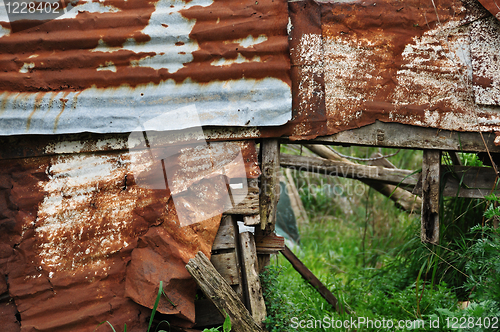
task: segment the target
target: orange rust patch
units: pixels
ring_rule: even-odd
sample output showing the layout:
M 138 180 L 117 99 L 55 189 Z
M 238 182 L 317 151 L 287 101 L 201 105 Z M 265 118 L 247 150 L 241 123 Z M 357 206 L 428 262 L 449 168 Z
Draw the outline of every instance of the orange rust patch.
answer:
M 257 2 L 217 0 L 208 7 L 193 7 L 182 11 L 183 17 L 197 21 L 190 36 L 200 49 L 193 54 L 195 60 L 184 64 L 183 68 L 172 74 L 166 69 L 157 69 L 133 65 L 138 61 L 158 54 L 151 52 L 133 52 L 126 49 L 102 52 L 93 50 L 102 43 L 111 48 L 120 48 L 130 38 L 139 44 L 150 41 L 151 37 L 143 32 L 148 25 L 155 8 L 156 1 L 126 0 L 101 2 L 103 6 L 109 5 L 118 8 L 119 12 L 79 12 L 75 18 L 52 20 L 38 26 L 0 38 L 0 68 L 6 68 L 7 74 L 0 76 L 0 91 L 34 92 L 39 91 L 80 91 L 91 87 L 106 88 L 127 85 L 133 87 L 150 83 L 156 84 L 171 79 L 180 84 L 188 78 L 195 82 L 206 83 L 211 81 L 247 78 L 261 79 L 275 76 L 290 85 L 287 35 L 286 31 L 287 13 L 285 0 L 265 0 Z M 261 34 L 269 35 L 269 40 L 246 48 L 234 43 L 225 45 L 224 40 L 246 38 L 250 35 L 256 37 Z M 260 56 L 260 61 L 220 67 L 211 65 L 211 61 L 220 58 L 235 59 L 239 53 L 248 60 Z M 117 72 L 96 71 L 103 63 L 113 63 Z M 19 72 L 27 62 L 35 64 L 27 73 Z M 184 42 L 176 42 L 176 46 L 182 46 Z M 167 29 L 168 24 L 160 24 Z M 30 21 L 22 23 L 29 25 Z
M 108 320 L 115 326 L 127 325 L 133 331 L 144 331 L 149 308 L 153 304 L 159 281 L 164 281 L 165 291 L 176 307 L 163 299 L 159 306 L 159 312 L 177 315 L 186 327 L 194 320 L 194 298 L 195 284 L 183 266 L 200 250 L 209 255 L 220 221 L 220 214 L 185 227 L 179 221 L 169 188 L 161 189 L 145 188 L 138 179 L 156 181 L 154 172 L 150 172 L 150 153 L 146 150 L 133 150 L 89 152 L 93 145 L 111 145 L 115 142 L 110 137 L 100 142 L 58 142 L 64 153 L 45 157 L 0 161 L 0 271 L 8 276 L 9 291 L 20 313 L 22 328 L 46 331 L 88 331 L 94 329 L 96 322 Z M 222 192 L 217 188 L 227 183 L 222 174 L 191 181 L 188 187 L 183 186 L 182 201 L 190 203 L 192 215 L 222 208 Z M 227 161 L 225 145 L 232 144 L 241 148 L 246 170 L 251 176 L 259 175 L 254 142 L 210 143 L 223 148 L 213 148 L 210 159 L 182 154 L 171 158 L 183 165 L 186 174 L 197 169 L 211 168 Z M 239 173 L 228 171 L 229 176 Z M 50 149 L 59 151 L 57 146 Z

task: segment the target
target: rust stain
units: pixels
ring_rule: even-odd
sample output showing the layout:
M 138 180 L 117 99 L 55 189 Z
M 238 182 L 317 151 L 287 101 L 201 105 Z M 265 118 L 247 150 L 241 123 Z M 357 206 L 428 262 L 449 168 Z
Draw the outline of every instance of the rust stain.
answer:
M 5 92 L 2 94 L 3 98 L 3 99 L 0 106 L 0 115 L 6 111 L 6 106 L 9 101 L 11 97 L 11 92 Z
M 153 171 L 150 151 L 143 149 L 81 153 L 99 147 L 116 145 L 122 137 L 110 137 L 89 146 L 85 140 L 78 142 L 62 141 L 46 148 L 57 154 L 50 156 L 12 160 L 0 160 L 0 213 L 4 216 L 0 221 L 0 249 L 9 257 L 8 262 L 0 259 L 0 270 L 9 278 L 9 290 L 19 311 L 22 330 L 57 331 L 89 331 L 96 327 L 97 322 L 108 320 L 115 326 L 127 325 L 131 331 L 145 331 L 146 323 L 160 280 L 164 281 L 165 291 L 176 306 L 163 299 L 158 308 L 160 312 L 177 316 L 179 326 L 190 326 L 194 320 L 195 283 L 183 266 L 200 250 L 209 255 L 221 218 L 219 214 L 199 222 L 184 226 L 178 218 L 179 207 L 172 199 L 171 188 L 153 189 L 144 186 L 144 182 L 155 182 L 160 174 Z M 233 156 L 239 148 L 245 164 L 244 172 L 256 177 L 259 173 L 254 142 L 212 142 L 205 152 L 194 153 L 188 148 L 169 159 L 168 168 L 176 168 L 189 175 L 196 170 L 215 170 L 228 162 L 228 150 Z M 177 191 L 182 193 L 182 201 L 195 218 L 211 210 L 221 210 L 223 202 L 221 188 L 229 183 L 224 177 L 243 176 L 229 164 L 228 171 L 223 174 L 204 171 L 205 177 L 184 177 L 190 185 L 177 184 Z
M 497 39 L 500 29 L 495 19 L 488 18 L 489 13 L 476 2 L 451 0 L 428 1 L 410 0 L 403 3 L 395 0 L 369 1 L 333 2 L 302 1 L 290 3 L 290 14 L 292 29 L 290 45 L 292 62 L 293 118 L 288 124 L 280 128 L 261 128 L 262 136 L 286 135 L 293 139 L 308 139 L 323 135 L 329 135 L 373 123 L 377 120 L 458 131 L 500 131 L 500 117 L 497 109 L 484 107 L 479 104 L 498 105 L 498 52 L 500 43 Z
M 40 93 L 35 96 L 35 101 L 33 110 L 27 118 L 26 131 L 29 131 L 31 124 L 32 118 L 38 109 L 40 108 L 43 101 L 44 94 L 42 93 Z
M 59 99 L 62 105 L 61 110 L 58 114 L 55 119 L 54 126 L 54 130 L 53 128 L 54 133 L 56 132 L 60 116 L 62 115 L 66 107 L 66 105 L 68 101 L 69 100 L 65 98 L 68 96 L 69 92 L 64 92 L 62 98 Z
M 175 72 L 171 72 L 166 68 L 159 69 L 134 65 L 139 61 L 158 55 L 153 52 L 136 52 L 126 49 L 127 40 L 134 40 L 138 45 L 148 43 L 151 39 L 144 31 L 156 9 L 157 1 L 120 0 L 99 2 L 103 6 L 109 6 L 119 10 L 99 13 L 79 11 L 75 18 L 53 20 L 32 28 L 0 38 L 0 62 L 10 68 L 15 55 L 15 68 L 11 68 L 9 74 L 0 77 L 0 91 L 36 92 L 41 91 L 79 91 L 93 87 L 102 88 L 118 87 L 124 85 L 134 87 L 151 83 L 156 84 L 171 79 L 180 84 L 188 78 L 198 83 L 246 78 L 262 79 L 275 76 L 290 85 L 287 35 L 286 31 L 287 14 L 285 1 L 264 0 L 258 2 L 247 0 L 236 1 L 216 0 L 209 7 L 194 6 L 180 12 L 187 20 L 197 20 L 189 37 L 200 47 L 193 54 L 194 59 Z M 270 36 L 267 40 L 251 46 L 239 42 L 224 44 L 224 40 L 244 40 L 250 37 L 258 38 L 260 34 Z M 212 65 L 213 61 L 219 59 L 234 60 L 239 55 L 251 62 L 235 63 L 229 67 Z M 97 70 L 104 63 L 113 63 L 116 68 L 115 72 Z M 32 63 L 29 73 L 19 72 L 27 62 Z M 177 41 L 176 46 L 184 46 L 184 41 Z M 38 57 L 30 58 L 34 53 Z M 167 29 L 168 24 L 161 24 Z M 261 61 L 250 61 L 257 58 Z M 28 25 L 30 21 L 22 23 Z

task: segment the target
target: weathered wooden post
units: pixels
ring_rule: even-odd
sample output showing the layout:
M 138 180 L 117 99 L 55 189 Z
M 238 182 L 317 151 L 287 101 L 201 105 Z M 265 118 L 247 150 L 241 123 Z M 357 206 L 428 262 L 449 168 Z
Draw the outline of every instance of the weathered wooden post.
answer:
M 259 200 L 260 210 L 260 227 L 256 227 L 256 236 L 267 236 L 272 234 L 275 229 L 277 205 L 279 198 L 280 184 L 279 186 L 280 158 L 280 144 L 278 139 L 265 139 L 261 141 L 260 152 L 261 167 L 262 175 L 261 175 Z M 265 266 L 269 265 L 270 259 L 270 254 L 258 254 L 259 266 L 259 271 L 262 272 Z
M 422 203 L 421 226 L 421 241 L 436 244 L 439 242 L 439 212 L 440 190 L 441 162 L 441 151 L 437 150 L 424 150 L 422 168 Z

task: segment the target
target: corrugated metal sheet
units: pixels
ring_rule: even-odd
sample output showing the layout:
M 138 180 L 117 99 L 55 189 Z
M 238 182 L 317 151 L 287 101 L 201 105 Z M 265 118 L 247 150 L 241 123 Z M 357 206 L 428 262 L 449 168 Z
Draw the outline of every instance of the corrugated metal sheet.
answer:
M 500 20 L 500 3 L 497 2 L 497 0 L 479 0 L 480 3 L 495 17 L 499 20 Z
M 294 100 L 294 120 L 280 132 L 300 139 L 323 135 L 327 135 L 373 123 L 377 120 L 456 131 L 500 131 L 500 118 L 498 104 L 500 75 L 497 71 L 500 67 L 499 48 L 500 24 L 476 1 L 445 0 L 429 1 L 370 0 L 366 1 L 339 1 L 327 2 L 299 1 L 290 4 L 292 36 L 291 51 L 294 99 L 299 95 L 299 100 Z
M 159 312 L 176 316 L 177 324 L 186 326 L 194 321 L 195 284 L 184 266 L 200 250 L 209 255 L 227 199 L 227 178 L 254 178 L 260 175 L 254 142 L 214 142 L 196 146 L 184 146 L 164 162 L 159 159 L 166 148 L 152 140 L 149 148 L 137 146 L 129 150 L 80 153 L 86 148 L 64 141 L 49 147 L 56 155 L 0 161 L 0 274 L 7 276 L 9 293 L 13 298 L 19 312 L 23 331 L 93 331 L 101 321 L 108 320 L 121 329 L 126 322 L 129 331 L 146 331 L 146 322 L 157 293 L 159 281 L 164 281 L 164 289 L 174 306 L 165 300 L 160 301 Z M 0 322 L 15 321 L 15 310 L 6 310 L 11 316 L 0 317 Z M 98 143 L 102 146 L 112 146 L 116 141 L 103 139 Z M 166 184 L 165 173 L 172 177 Z M 242 164 L 235 163 L 239 156 Z
M 190 1 L 170 0 L 143 1 L 139 0 L 116 0 L 110 1 L 76 1 L 74 8 L 58 18 L 28 29 L 37 21 L 19 21 L 16 32 L 11 31 L 5 6 L 0 5 L 0 113 L 0 135 L 6 135 L 78 133 L 87 131 L 100 133 L 129 132 L 139 127 L 145 130 L 176 130 L 194 126 L 191 118 L 185 115 L 186 107 L 197 114 L 201 125 L 252 126 L 282 125 L 291 118 L 291 85 L 286 26 L 288 22 L 287 3 L 283 0 L 194 0 Z

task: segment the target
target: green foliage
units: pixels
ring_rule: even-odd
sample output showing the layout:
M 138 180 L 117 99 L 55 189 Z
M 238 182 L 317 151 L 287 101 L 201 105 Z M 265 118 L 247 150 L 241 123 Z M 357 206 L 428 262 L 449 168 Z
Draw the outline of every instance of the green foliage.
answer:
M 500 246 L 498 231 L 486 226 L 500 217 L 499 201 L 494 195 L 483 200 L 453 197 L 442 199 L 440 245 L 423 244 L 420 240 L 420 216 L 409 215 L 395 208 L 394 203 L 365 186 L 364 192 L 330 190 L 336 185 L 346 189 L 353 186 L 352 180 L 296 172 L 295 179 L 302 199 L 311 220 L 310 224 L 301 228 L 301 248 L 295 253 L 306 265 L 335 295 L 353 313 L 351 317 L 365 317 L 369 319 L 411 320 L 420 319 L 440 319 L 440 331 L 456 331 L 446 326 L 446 319 L 474 319 L 499 316 L 500 284 Z M 268 325 L 270 331 L 290 331 L 290 315 L 296 315 L 302 319 L 321 320 L 326 317 L 345 319 L 332 309 L 308 283 L 303 280 L 287 261 L 278 261 L 281 273 L 273 283 L 275 290 L 294 311 L 285 319 L 280 319 L 279 312 L 268 319 L 275 325 Z M 390 159 L 398 168 L 419 169 L 422 154 L 406 150 Z M 334 147 L 344 154 L 367 158 L 375 149 Z M 464 166 L 482 166 L 476 154 L 459 154 Z M 467 309 L 460 309 L 458 303 L 469 300 L 473 301 Z M 469 331 L 488 331 L 476 326 Z M 319 328 L 310 328 L 306 331 L 325 331 Z M 279 298 L 275 309 L 282 308 Z M 361 327 L 358 331 L 371 330 Z M 450 164 L 445 155 L 445 164 Z M 393 151 L 383 151 L 387 154 Z
M 464 310 L 457 310 L 453 311 L 445 309 L 437 309 L 437 314 L 432 315 L 432 318 L 439 318 L 440 324 L 443 328 L 444 331 L 453 331 L 457 330 L 469 332 L 482 332 L 497 331 L 500 327 L 500 303 L 493 300 L 487 300 L 477 303 L 472 303 Z
M 500 299 L 500 232 L 490 227 L 476 227 L 471 231 L 481 236 L 467 251 L 467 256 L 469 259 L 465 266 L 466 272 L 469 277 L 464 287 L 471 293 L 470 298 L 474 300 Z
M 226 317 L 222 327 L 224 332 L 230 332 L 231 330 L 231 323 L 229 315 L 226 314 Z M 220 329 L 221 327 L 217 327 L 217 328 L 204 329 L 203 332 L 220 332 Z
M 280 332 L 293 331 L 290 326 L 291 319 L 299 314 L 287 297 L 278 286 L 278 280 L 281 270 L 279 267 L 273 266 L 268 266 L 260 276 L 263 289 L 263 294 L 266 306 L 267 314 L 266 320 L 264 322 L 266 329 L 270 332 Z

